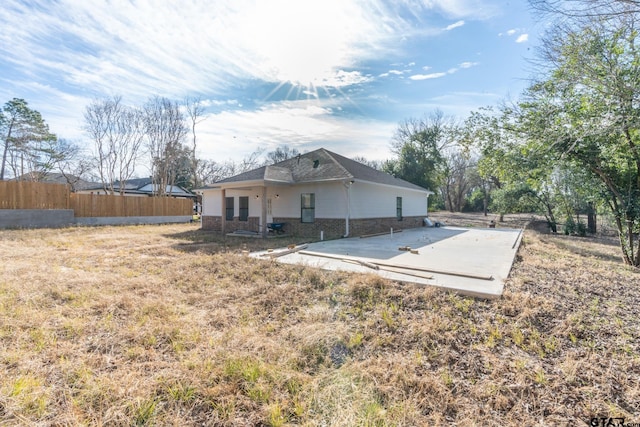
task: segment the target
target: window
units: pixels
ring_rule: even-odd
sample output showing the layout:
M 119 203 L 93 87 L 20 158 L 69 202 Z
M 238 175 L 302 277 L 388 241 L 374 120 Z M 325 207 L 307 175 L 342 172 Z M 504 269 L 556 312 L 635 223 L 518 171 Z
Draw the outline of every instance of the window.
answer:
M 225 217 L 227 221 L 232 221 L 234 217 L 234 198 L 232 197 L 226 197 L 225 200 L 226 209 L 226 213 Z
M 396 200 L 396 216 L 398 220 L 402 220 L 403 219 L 402 212 L 402 197 L 397 197 Z
M 239 221 L 248 221 L 249 211 L 249 200 L 248 196 L 243 196 L 245 197 L 239 197 Z
M 315 219 L 315 193 L 302 193 L 301 196 L 301 223 L 313 223 Z

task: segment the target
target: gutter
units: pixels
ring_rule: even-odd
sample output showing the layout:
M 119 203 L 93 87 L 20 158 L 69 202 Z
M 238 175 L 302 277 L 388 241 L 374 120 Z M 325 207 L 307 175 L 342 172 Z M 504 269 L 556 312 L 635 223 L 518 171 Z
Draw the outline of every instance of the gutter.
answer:
M 350 181 L 344 183 L 345 189 L 346 187 L 347 201 L 347 211 L 345 219 L 345 234 L 341 237 L 345 238 L 349 237 L 350 233 L 350 216 L 351 212 L 350 207 L 350 199 L 351 187 L 354 182 L 354 180 L 350 180 Z

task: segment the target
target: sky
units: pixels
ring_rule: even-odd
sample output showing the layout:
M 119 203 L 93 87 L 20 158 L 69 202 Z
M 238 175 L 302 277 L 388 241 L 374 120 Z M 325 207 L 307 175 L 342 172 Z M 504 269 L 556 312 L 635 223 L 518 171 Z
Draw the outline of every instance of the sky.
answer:
M 518 97 L 531 78 L 531 61 L 541 30 L 525 0 L 145 0 L 2 0 L 0 7 L 0 105 L 15 97 L 25 99 L 30 107 L 40 112 L 54 133 L 91 151 L 91 141 L 83 131 L 83 111 L 91 102 L 120 95 L 128 105 L 141 106 L 155 95 L 182 102 L 187 97 L 200 99 L 206 113 L 196 128 L 199 158 L 220 161 L 238 161 L 257 150 L 271 151 L 284 144 L 303 152 L 322 147 L 349 157 L 361 156 L 370 160 L 391 159 L 390 143 L 399 123 L 412 118 L 422 118 L 437 110 L 462 121 L 471 111 Z

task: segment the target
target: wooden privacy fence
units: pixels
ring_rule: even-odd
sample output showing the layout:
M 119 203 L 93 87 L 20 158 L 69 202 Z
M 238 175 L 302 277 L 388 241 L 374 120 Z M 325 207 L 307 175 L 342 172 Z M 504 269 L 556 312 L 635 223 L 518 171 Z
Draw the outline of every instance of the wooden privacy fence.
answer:
M 47 184 L 38 182 L 22 181 L 0 181 L 0 209 L 72 209 L 69 205 L 70 188 L 64 184 Z
M 73 210 L 76 217 L 116 217 L 139 216 L 191 216 L 193 213 L 193 201 L 189 199 L 168 197 L 131 197 L 115 195 L 99 195 L 70 193 L 70 205 Z
M 0 209 L 73 209 L 75 217 L 114 217 L 137 216 L 191 216 L 193 212 L 193 200 L 184 198 L 162 197 L 134 197 L 115 195 L 100 195 L 71 193 L 68 185 L 25 181 L 0 181 Z

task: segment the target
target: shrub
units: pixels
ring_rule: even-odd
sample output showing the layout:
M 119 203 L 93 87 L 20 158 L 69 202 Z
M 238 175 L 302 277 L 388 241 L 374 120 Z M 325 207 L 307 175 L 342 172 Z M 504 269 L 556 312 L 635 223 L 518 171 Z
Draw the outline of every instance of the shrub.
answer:
M 564 234 L 567 235 L 571 235 L 575 233 L 576 229 L 576 224 L 572 217 L 567 217 L 565 221 L 564 229 Z

